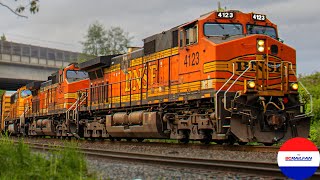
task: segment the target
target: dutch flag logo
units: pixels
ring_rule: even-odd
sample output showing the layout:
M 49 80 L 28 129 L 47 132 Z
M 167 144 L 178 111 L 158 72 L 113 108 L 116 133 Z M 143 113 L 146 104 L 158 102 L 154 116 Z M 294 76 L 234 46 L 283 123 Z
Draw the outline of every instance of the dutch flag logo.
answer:
M 278 153 L 277 160 L 280 168 L 283 174 L 290 178 L 297 180 L 301 180 L 306 179 L 312 176 L 317 170 L 319 166 L 320 161 L 318 148 L 312 142 L 307 139 L 298 137 L 289 140 L 283 144 Z

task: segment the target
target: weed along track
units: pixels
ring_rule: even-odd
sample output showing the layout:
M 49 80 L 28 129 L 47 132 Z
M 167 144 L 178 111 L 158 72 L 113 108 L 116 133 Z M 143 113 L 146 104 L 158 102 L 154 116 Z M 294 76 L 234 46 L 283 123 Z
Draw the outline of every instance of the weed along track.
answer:
M 87 173 L 87 168 L 85 156 L 81 153 L 72 147 L 68 148 L 59 149 L 59 151 L 52 151 L 47 154 L 38 153 L 34 153 L 33 145 L 30 145 L 21 141 L 14 141 L 4 137 L 0 137 L 0 171 L 0 175 L 1 179 L 92 179 L 96 177 Z M 46 150 L 53 149 L 51 148 Z
M 283 177 L 283 176 L 276 162 L 262 162 L 243 160 L 230 160 L 214 159 L 210 159 L 187 157 L 178 157 L 174 155 L 168 155 L 150 154 L 150 152 L 141 153 L 120 151 L 116 150 L 109 150 L 93 148 L 88 148 L 80 147 L 78 150 L 82 153 L 88 157 L 97 159 L 102 160 L 114 160 L 126 162 L 130 162 L 153 165 L 159 165 L 174 168 L 186 168 L 202 170 L 216 170 L 232 172 L 237 172 L 253 174 L 269 176 L 278 177 Z M 45 151 L 50 151 L 54 150 L 65 146 L 61 145 L 53 145 L 52 140 L 51 143 L 43 144 L 42 143 L 26 142 L 30 147 L 30 148 Z M 141 148 L 144 146 L 150 146 L 150 144 L 153 144 L 157 146 L 161 143 L 141 143 Z M 236 153 L 242 151 L 241 147 L 236 147 L 233 151 Z M 320 173 L 318 171 L 313 178 L 320 178 Z M 179 149 L 178 146 L 182 147 L 185 145 L 174 145 L 176 149 Z M 249 147 L 254 151 L 254 149 L 258 149 L 261 147 Z M 131 143 L 116 143 L 123 145 Z M 221 148 L 221 145 L 216 147 Z M 174 149 L 170 144 L 167 148 L 170 146 Z M 246 152 L 250 154 L 250 151 Z M 265 152 L 259 152 L 262 153 L 267 153 Z

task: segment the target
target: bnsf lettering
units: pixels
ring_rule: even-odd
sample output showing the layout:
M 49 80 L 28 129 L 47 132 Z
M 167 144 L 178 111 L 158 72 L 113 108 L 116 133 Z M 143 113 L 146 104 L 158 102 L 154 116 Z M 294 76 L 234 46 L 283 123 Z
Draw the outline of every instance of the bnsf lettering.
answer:
M 127 72 L 126 77 L 125 92 L 130 92 L 131 90 L 135 91 L 138 87 L 138 90 L 141 90 L 141 85 L 143 89 L 146 89 L 147 87 L 147 83 L 148 79 L 147 74 L 145 71 L 145 68 L 140 68 L 137 70 L 132 70 Z M 155 79 L 157 75 L 156 70 L 157 72 L 157 65 L 152 65 L 150 66 L 149 67 L 149 72 L 147 73 L 150 73 L 149 77 L 150 84 L 153 84 Z M 130 89 L 130 85 L 131 83 L 131 87 Z M 140 77 L 144 76 L 143 77 L 143 78 Z
M 237 62 L 236 63 L 236 71 L 241 72 L 241 71 L 245 71 L 248 67 L 249 66 L 249 62 L 239 61 Z M 280 65 L 280 63 L 270 63 L 269 61 L 268 66 L 268 71 L 271 72 L 280 72 L 281 63 Z M 257 65 L 257 63 L 255 62 L 251 62 L 251 67 L 248 71 L 252 72 L 256 71 Z M 260 63 L 258 66 L 258 70 L 262 71 L 262 66 Z

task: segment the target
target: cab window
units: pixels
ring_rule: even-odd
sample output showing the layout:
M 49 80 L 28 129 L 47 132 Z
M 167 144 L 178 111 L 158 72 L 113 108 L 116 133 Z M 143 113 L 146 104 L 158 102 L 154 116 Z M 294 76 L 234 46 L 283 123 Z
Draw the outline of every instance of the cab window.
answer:
M 207 37 L 214 36 L 228 36 L 239 35 L 243 34 L 243 28 L 241 24 L 225 23 L 206 23 L 204 26 L 204 32 L 205 36 L 209 36 Z
M 84 71 L 80 71 L 68 70 L 66 74 L 66 79 L 67 77 L 68 82 L 73 82 L 83 80 L 88 78 L 88 73 Z
M 179 39 L 180 47 L 183 47 L 184 45 L 184 31 L 182 30 L 181 29 Z
M 267 35 L 275 39 L 277 38 L 277 36 L 276 29 L 272 27 L 268 26 L 263 26 L 248 24 L 247 27 L 247 33 L 250 34 L 262 34 Z
M 185 26 L 181 31 L 180 29 L 179 42 L 180 47 L 188 46 L 194 44 L 198 43 L 198 25 L 194 23 L 193 24 Z
M 192 26 L 190 28 L 190 26 L 185 29 L 186 39 L 186 45 L 190 45 L 195 44 L 198 42 L 198 27 L 199 26 L 196 25 Z
M 32 93 L 30 90 L 22 90 L 20 93 L 20 97 L 23 98 L 25 98 L 33 94 Z

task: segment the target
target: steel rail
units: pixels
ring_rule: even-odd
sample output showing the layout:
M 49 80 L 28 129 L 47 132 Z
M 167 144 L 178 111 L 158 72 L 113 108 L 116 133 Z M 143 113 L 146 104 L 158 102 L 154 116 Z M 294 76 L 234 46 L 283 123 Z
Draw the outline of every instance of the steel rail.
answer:
M 285 178 L 278 166 L 277 163 L 265 162 L 250 161 L 228 160 L 206 159 L 187 157 L 167 156 L 161 155 L 147 154 L 137 153 L 118 151 L 114 151 L 98 149 L 88 148 L 79 148 L 79 151 L 85 154 L 86 156 L 91 157 L 116 160 L 145 163 L 178 167 L 184 167 L 196 169 L 223 170 L 240 172 L 245 173 L 256 174 L 260 176 L 262 175 L 276 177 L 281 177 Z M 32 149 L 43 150 L 47 151 L 50 150 L 55 150 L 57 147 L 60 148 L 63 146 L 54 146 L 46 144 L 32 143 L 28 143 Z M 319 171 L 310 179 L 320 179 L 320 173 Z
M 177 148 L 189 148 L 194 150 L 197 149 L 203 149 L 212 151 L 213 150 L 234 151 L 256 152 L 258 152 L 277 153 L 279 150 L 279 146 L 272 146 L 250 145 L 228 145 L 210 144 L 192 143 L 184 144 L 180 143 L 162 142 L 143 142 L 121 141 L 111 141 L 107 140 L 99 141 L 81 140 L 81 139 L 76 141 L 79 143 L 84 144 L 105 144 L 106 146 L 111 145 L 119 145 L 142 146 L 160 147 Z M 52 138 L 44 138 L 40 139 L 47 142 L 45 143 L 59 142 L 68 141 L 70 140 L 60 140 Z M 31 141 L 35 139 L 36 138 L 31 138 L 23 137 L 24 141 Z M 10 139 L 15 140 L 20 138 L 13 137 L 10 137 Z

